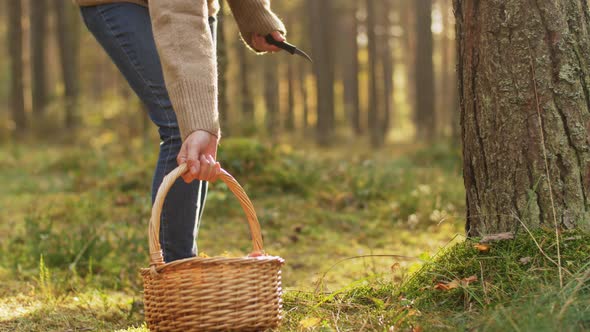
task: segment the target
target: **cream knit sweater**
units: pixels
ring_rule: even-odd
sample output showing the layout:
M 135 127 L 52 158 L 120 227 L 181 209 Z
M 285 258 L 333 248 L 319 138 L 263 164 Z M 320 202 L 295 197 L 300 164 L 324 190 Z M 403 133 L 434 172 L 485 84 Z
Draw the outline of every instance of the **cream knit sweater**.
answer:
M 204 130 L 220 137 L 220 132 L 217 99 L 218 90 L 217 83 L 217 60 L 213 42 L 208 26 L 208 17 L 216 14 L 219 8 L 217 0 L 149 0 L 149 8 L 154 36 L 162 65 L 166 86 L 176 113 L 183 140 L 195 130 Z M 239 27 L 243 40 L 251 46 L 252 37 L 255 33 L 266 35 L 273 31 L 280 31 L 285 34 L 286 30 L 282 22 L 270 9 L 270 0 L 227 0 Z M 81 6 L 90 6 L 118 2 L 129 2 L 147 6 L 147 0 L 74 0 Z

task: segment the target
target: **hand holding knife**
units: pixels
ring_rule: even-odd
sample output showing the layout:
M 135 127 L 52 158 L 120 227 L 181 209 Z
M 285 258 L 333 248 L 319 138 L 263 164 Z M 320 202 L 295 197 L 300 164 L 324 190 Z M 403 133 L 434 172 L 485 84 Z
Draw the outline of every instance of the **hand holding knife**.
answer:
M 297 55 L 301 56 L 309 61 L 313 63 L 312 59 L 304 52 L 296 47 L 296 46 L 288 43 L 284 41 L 278 41 L 271 35 L 273 34 L 269 34 L 265 36 L 265 39 L 267 43 L 273 45 L 282 49 L 288 52 L 293 55 Z

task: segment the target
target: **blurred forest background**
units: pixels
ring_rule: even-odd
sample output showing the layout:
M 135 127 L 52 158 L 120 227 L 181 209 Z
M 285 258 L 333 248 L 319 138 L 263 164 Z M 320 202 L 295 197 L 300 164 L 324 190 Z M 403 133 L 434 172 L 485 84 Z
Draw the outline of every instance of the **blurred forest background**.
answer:
M 220 69 L 220 106 L 224 136 L 253 135 L 278 139 L 288 132 L 325 146 L 349 144 L 360 139 L 369 146 L 378 147 L 388 142 L 430 141 L 442 138 L 458 137 L 458 108 L 455 72 L 454 20 L 451 0 L 406 1 L 402 0 L 330 1 L 277 1 L 272 5 L 288 26 L 288 40 L 309 53 L 315 61 L 314 65 L 284 53 L 260 57 L 244 48 L 228 7 L 218 17 L 218 49 Z M 4 57 L 0 61 L 0 114 L 1 138 L 5 140 L 11 136 L 64 137 L 74 138 L 70 130 L 96 128 L 101 132 L 113 130 L 112 134 L 123 140 L 141 137 L 154 132 L 140 103 L 116 68 L 82 23 L 77 9 L 67 0 L 4 1 L 0 24 Z

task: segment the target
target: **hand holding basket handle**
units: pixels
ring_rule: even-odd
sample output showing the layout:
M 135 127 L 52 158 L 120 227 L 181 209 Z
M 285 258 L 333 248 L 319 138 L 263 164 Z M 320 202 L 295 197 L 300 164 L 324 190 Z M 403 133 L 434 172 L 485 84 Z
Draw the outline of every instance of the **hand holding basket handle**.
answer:
M 160 219 L 161 213 L 165 198 L 172 186 L 178 178 L 187 172 L 188 168 L 186 164 L 182 164 L 164 177 L 158 191 L 152 209 L 149 227 L 150 266 L 158 266 L 164 264 L 162 252 L 159 239 Z M 263 244 L 260 227 L 253 205 L 245 192 L 238 182 L 225 170 L 221 169 L 219 176 L 238 199 L 245 213 L 247 218 L 252 239 L 252 243 L 253 247 L 251 257 L 263 255 Z

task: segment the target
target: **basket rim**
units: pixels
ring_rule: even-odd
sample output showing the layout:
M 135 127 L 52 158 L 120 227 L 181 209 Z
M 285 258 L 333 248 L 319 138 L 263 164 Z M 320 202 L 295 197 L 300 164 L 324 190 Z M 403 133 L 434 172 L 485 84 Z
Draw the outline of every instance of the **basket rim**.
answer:
M 155 272 L 162 273 L 172 269 L 179 270 L 183 268 L 183 265 L 230 265 L 228 264 L 237 265 L 250 265 L 274 263 L 278 263 L 279 266 L 284 264 L 285 260 L 279 256 L 275 256 L 265 255 L 267 256 L 247 257 L 225 257 L 221 256 L 211 257 L 201 257 L 197 256 L 173 261 L 162 265 L 155 266 L 153 265 L 149 267 L 140 269 L 141 274 L 148 274 L 152 273 L 155 268 Z

